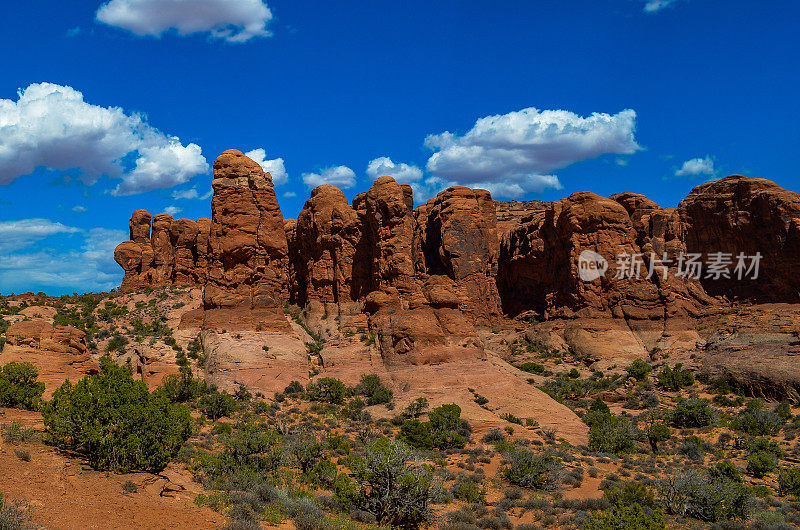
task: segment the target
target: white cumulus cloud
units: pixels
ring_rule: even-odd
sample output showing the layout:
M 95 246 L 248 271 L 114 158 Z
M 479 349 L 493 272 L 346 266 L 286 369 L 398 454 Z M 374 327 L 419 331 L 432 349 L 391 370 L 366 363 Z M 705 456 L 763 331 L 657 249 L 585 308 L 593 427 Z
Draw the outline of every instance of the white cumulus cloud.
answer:
M 164 209 L 165 213 L 166 213 L 174 217 L 178 214 L 182 212 L 183 210 L 182 208 L 172 205 L 170 206 L 169 206 Z
M 175 30 L 180 36 L 207 31 L 213 37 L 233 43 L 242 43 L 256 37 L 268 37 L 273 34 L 266 28 L 273 16 L 267 5 L 261 0 L 111 0 L 101 5 L 96 14 L 96 19 L 105 24 L 127 30 L 139 36 L 149 36 L 158 37 L 170 30 Z
M 7 221 L 0 221 L 0 255 L 13 250 L 22 248 L 47 237 L 58 234 L 72 234 L 80 232 L 80 229 L 64 225 L 59 222 L 54 222 L 47 219 L 39 218 L 26 219 Z
M 346 166 L 338 166 L 327 168 L 318 173 L 302 173 L 302 181 L 310 188 L 323 184 L 330 184 L 343 189 L 354 187 L 356 183 L 355 174 L 352 169 Z
M 120 285 L 123 271 L 114 261 L 113 254 L 116 245 L 127 239 L 128 235 L 126 231 L 101 228 L 94 228 L 87 231 L 71 229 L 79 233 L 75 237 L 82 237 L 82 243 L 75 247 L 66 249 L 61 246 L 46 247 L 44 242 L 39 248 L 27 248 L 20 252 L 7 253 L 0 262 L 0 292 L 6 293 L 45 290 L 52 293 L 95 291 L 107 291 Z M 30 219 L 10 222 L 24 225 L 41 224 L 41 219 Z M 28 244 L 36 242 L 29 239 Z
M 676 2 L 678 0 L 646 0 L 644 7 L 644 11 L 650 13 L 654 13 L 668 7 Z
M 519 111 L 479 119 L 467 133 L 460 136 L 450 132 L 428 136 L 425 141 L 426 146 L 435 151 L 428 160 L 426 168 L 431 174 L 451 183 L 489 189 L 495 196 L 518 197 L 530 192 L 541 192 L 549 188 L 560 189 L 561 185 L 557 176 L 550 173 L 577 162 L 609 154 L 631 154 L 641 149 L 634 139 L 636 112 L 628 108 L 616 114 L 594 113 L 586 118 L 568 111 L 527 108 Z
M 187 190 L 179 190 L 173 191 L 172 196 L 173 200 L 184 199 L 197 199 L 199 195 L 198 194 L 197 189 L 193 187 Z
M 386 175 L 393 177 L 397 182 L 410 184 L 421 181 L 423 177 L 423 172 L 419 167 L 402 163 L 395 163 L 388 157 L 380 157 L 369 162 L 366 172 L 370 179 L 374 180 L 381 176 Z
M 266 151 L 262 147 L 245 153 L 246 157 L 247 156 L 260 165 L 265 172 L 269 172 L 272 176 L 273 184 L 278 185 L 282 185 L 286 183 L 288 179 L 288 176 L 285 169 L 283 157 L 281 158 L 266 160 Z
M 19 92 L 17 101 L 0 99 L 0 184 L 6 184 L 41 167 L 62 171 L 76 169 L 80 171 L 82 180 L 87 184 L 93 184 L 103 175 L 122 180 L 111 193 L 115 195 L 129 195 L 185 183 L 195 175 L 207 173 L 209 168 L 199 146 L 193 143 L 184 146 L 177 137 L 164 134 L 147 123 L 144 117 L 138 113 L 127 114 L 119 107 L 102 107 L 85 102 L 82 93 L 70 87 L 49 83 L 32 84 Z
M 695 158 L 685 161 L 681 167 L 675 171 L 674 175 L 678 177 L 708 176 L 712 176 L 716 174 L 713 160 L 709 155 L 704 158 Z

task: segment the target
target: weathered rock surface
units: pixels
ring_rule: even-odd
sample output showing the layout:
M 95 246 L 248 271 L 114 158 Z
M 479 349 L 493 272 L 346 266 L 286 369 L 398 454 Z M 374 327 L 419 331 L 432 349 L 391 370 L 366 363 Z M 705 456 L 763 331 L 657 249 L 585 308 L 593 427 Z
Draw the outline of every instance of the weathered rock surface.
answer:
M 10 325 L 6 332 L 7 343 L 0 353 L 0 364 L 5 364 L 12 361 L 33 363 L 39 371 L 39 380 L 45 383 L 45 396 L 49 396 L 66 379 L 77 380 L 88 374 L 95 373 L 99 370 L 99 365 L 87 352 L 84 332 L 70 326 L 55 326 L 47 320 L 38 318 L 16 322 Z
M 545 322 L 528 329 L 528 340 L 571 350 L 591 360 L 647 358 L 660 350 L 692 351 L 709 338 L 698 333 L 699 322 L 714 315 L 731 313 L 730 300 L 798 302 L 800 280 L 800 196 L 765 180 L 734 176 L 697 186 L 676 208 L 663 208 L 640 193 L 624 192 L 607 198 L 583 191 L 558 201 L 496 202 L 487 191 L 453 186 L 414 210 L 411 187 L 384 176 L 349 203 L 340 189 L 326 184 L 313 189 L 297 220 L 283 219 L 269 174 L 239 151 L 229 149 L 214 162 L 212 219 L 185 220 L 138 211 L 131 217 L 130 238 L 115 251 L 115 258 L 126 271 L 123 289 L 162 284 L 192 284 L 204 287 L 203 307 L 185 316 L 185 325 L 204 329 L 212 357 L 208 375 L 225 384 L 244 381 L 277 391 L 287 377 L 305 377 L 309 367 L 301 344 L 310 340 L 281 311 L 285 301 L 300 306 L 305 323 L 321 336 L 335 339 L 343 330 L 373 335 L 382 366 L 399 381 L 404 370 L 476 365 L 489 359 L 475 330 L 508 322 L 507 317 L 534 315 Z M 704 260 L 717 251 L 762 256 L 758 281 L 681 277 L 675 258 L 681 253 L 701 253 Z M 223 329 L 287 337 L 286 351 L 274 358 L 258 349 L 256 336 L 232 344 Z M 607 259 L 606 273 L 587 282 L 579 276 L 578 259 L 588 249 Z M 734 358 L 744 349 L 707 348 L 709 359 Z M 619 256 L 637 256 L 640 262 L 625 275 Z M 746 346 L 758 342 L 752 335 L 740 334 Z
M 173 284 L 182 285 L 197 285 L 204 283 L 208 264 L 208 237 L 210 226 L 210 220 L 204 218 L 194 221 L 187 219 L 174 219 L 169 214 L 163 213 L 153 217 L 145 210 L 136 210 L 130 220 L 130 240 L 121 243 L 115 250 L 114 258 L 125 271 L 121 289 L 126 290 L 159 285 Z
M 209 239 L 209 262 L 205 285 L 204 306 L 206 312 L 217 311 L 216 315 L 208 315 L 218 322 L 220 318 L 253 328 L 259 315 L 281 307 L 287 297 L 288 275 L 288 247 L 282 214 L 274 190 L 271 177 L 256 163 L 237 150 L 227 150 L 214 163 L 212 214 Z
M 708 182 L 696 187 L 679 205 L 676 212 L 680 231 L 675 236 L 683 241 L 688 252 L 702 253 L 705 259 L 712 253 L 723 252 L 731 255 L 734 268 L 740 253 L 750 257 L 760 252 L 761 258 L 758 278 L 752 281 L 747 274 L 741 281 L 734 273 L 729 279 L 702 279 L 703 287 L 711 294 L 736 299 L 782 302 L 797 302 L 800 298 L 800 237 L 800 194 L 785 190 L 770 180 L 733 175 L 720 180 Z

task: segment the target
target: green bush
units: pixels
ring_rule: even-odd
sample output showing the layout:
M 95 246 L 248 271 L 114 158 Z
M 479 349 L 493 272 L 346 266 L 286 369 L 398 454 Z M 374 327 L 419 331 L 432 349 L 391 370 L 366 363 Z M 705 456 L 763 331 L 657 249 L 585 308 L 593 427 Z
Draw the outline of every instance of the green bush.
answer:
M 342 404 L 351 392 L 349 388 L 341 381 L 337 379 L 328 377 L 323 377 L 309 383 L 306 388 L 309 398 L 313 401 L 325 402 L 335 404 Z
M 336 499 L 343 507 L 356 509 L 372 515 L 377 523 L 383 526 L 405 528 L 416 528 L 430 521 L 432 517 L 430 506 L 433 501 L 432 481 L 433 477 L 432 466 L 420 463 L 416 454 L 404 443 L 382 437 L 368 445 L 363 457 L 353 459 L 350 467 L 354 474 L 353 479 L 340 472 L 333 484 Z
M 583 528 L 587 530 L 660 530 L 666 528 L 666 524 L 663 516 L 659 510 L 655 510 L 649 513 L 638 504 L 634 504 L 629 506 L 612 506 L 611 510 L 603 511 L 594 511 L 590 516 Z
M 777 466 L 778 460 L 774 453 L 767 451 L 755 451 L 748 456 L 746 471 L 757 478 L 763 478 L 766 474 L 775 470 Z
M 754 436 L 773 435 L 778 433 L 784 421 L 776 412 L 765 409 L 763 401 L 755 399 L 748 402 L 747 407 L 736 415 L 731 421 L 731 427 L 736 430 L 741 431 Z
M 227 417 L 234 413 L 238 408 L 238 404 L 234 396 L 230 395 L 225 391 L 220 392 L 216 390 L 205 394 L 200 399 L 198 403 L 199 409 L 210 419 L 215 421 L 222 417 Z
M 696 428 L 710 426 L 716 422 L 717 418 L 716 412 L 705 399 L 694 398 L 687 400 L 679 397 L 674 408 L 669 415 L 672 425 L 679 428 Z
M 179 374 L 173 374 L 166 377 L 162 384 L 163 389 L 168 398 L 174 403 L 184 403 L 196 400 L 210 390 L 205 380 L 194 377 L 191 368 L 187 367 L 182 367 Z
M 483 501 L 486 491 L 475 478 L 464 473 L 459 473 L 450 491 L 455 499 L 471 504 Z
M 111 352 L 116 351 L 120 354 L 125 354 L 125 347 L 129 341 L 126 336 L 120 335 L 116 335 L 108 341 L 106 348 L 107 352 Z
M 518 486 L 535 489 L 556 489 L 564 476 L 564 467 L 560 459 L 549 452 L 538 454 L 520 447 L 512 446 L 504 454 L 505 465 L 500 469 L 504 477 L 510 482 Z
M 42 409 L 47 440 L 61 448 L 71 449 L 85 454 L 94 468 L 126 472 L 132 470 L 161 471 L 176 454 L 191 433 L 191 419 L 187 407 L 172 404 L 164 392 L 160 390 L 150 393 L 144 382 L 134 380 L 129 371 L 106 356 L 101 359 L 100 373 L 85 377 L 74 385 L 67 381 L 55 391 L 52 398 Z
M 652 450 L 654 454 L 658 452 L 658 444 L 659 444 L 670 439 L 671 435 L 671 431 L 668 425 L 665 423 L 658 421 L 647 426 L 645 433 Z
M 31 523 L 29 514 L 30 510 L 19 502 L 9 503 L 5 501 L 0 491 L 0 529 L 5 530 L 32 530 L 39 528 Z
M 521 364 L 518 368 L 523 371 L 534 374 L 543 374 L 545 371 L 545 367 L 541 364 L 533 362 L 526 362 Z
M 378 376 L 374 374 L 362 375 L 360 383 L 355 387 L 355 392 L 367 398 L 367 405 L 374 405 L 388 403 L 392 401 L 393 397 L 393 391 L 385 387 Z
M 752 500 L 749 491 L 743 484 L 722 474 L 709 472 L 703 473 L 691 470 L 686 472 L 668 477 L 659 482 L 662 503 L 670 513 L 681 516 L 686 516 L 709 522 L 713 522 L 731 519 L 746 519 L 751 509 Z
M 617 506 L 630 506 L 636 504 L 648 508 L 656 508 L 656 503 L 654 495 L 646 485 L 641 482 L 631 481 L 606 489 L 603 493 L 603 497 L 611 504 Z
M 694 382 L 694 376 L 691 371 L 682 369 L 682 363 L 677 363 L 674 368 L 667 366 L 662 369 L 662 371 L 658 373 L 657 378 L 658 382 L 665 390 L 672 391 L 677 391 L 684 387 L 692 386 Z
M 628 376 L 633 378 L 639 381 L 643 380 L 652 370 L 652 368 L 648 363 L 641 359 L 635 359 L 626 369 Z
M 781 471 L 778 476 L 779 491 L 780 495 L 790 495 L 796 498 L 800 497 L 800 467 L 793 467 L 795 468 L 786 469 Z
M 284 390 L 283 394 L 289 395 L 293 394 L 302 393 L 304 389 L 301 383 L 295 380 L 293 380 Z
M 12 408 L 20 408 L 30 410 L 38 410 L 43 392 L 45 387 L 44 383 L 37 382 L 38 371 L 30 362 L 11 362 L 0 368 L 0 406 Z
M 595 412 L 588 412 L 583 420 L 589 425 L 589 448 L 595 451 L 618 454 L 632 452 L 635 448 L 635 441 L 638 436 L 638 432 L 629 418 L 615 416 L 609 413 Z
M 464 420 L 460 418 L 461 410 L 459 406 L 454 404 L 446 404 L 429 411 L 428 416 L 429 421 L 423 422 L 417 419 L 407 419 L 402 423 L 398 439 L 402 440 L 413 448 L 418 449 L 431 449 L 436 448 L 440 449 L 463 448 L 468 440 L 471 430 L 469 424 Z
M 235 430 L 220 437 L 223 447 L 221 451 L 211 452 L 200 451 L 194 455 L 189 467 L 196 479 L 208 489 L 213 489 L 229 491 L 234 490 L 244 490 L 263 483 L 265 475 L 277 471 L 283 459 L 284 450 L 280 436 L 274 429 L 267 428 L 262 422 L 237 422 Z

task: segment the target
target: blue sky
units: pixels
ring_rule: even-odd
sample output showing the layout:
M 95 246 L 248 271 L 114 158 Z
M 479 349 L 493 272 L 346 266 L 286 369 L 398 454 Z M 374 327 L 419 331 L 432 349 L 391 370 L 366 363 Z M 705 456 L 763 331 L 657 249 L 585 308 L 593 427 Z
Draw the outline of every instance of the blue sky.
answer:
M 140 208 L 192 218 L 210 215 L 210 164 L 226 148 L 255 151 L 280 183 L 276 188 L 285 217 L 296 217 L 313 184 L 338 182 L 350 198 L 367 188 L 377 173 L 389 173 L 413 185 L 421 202 L 449 183 L 488 187 L 497 198 L 554 200 L 586 188 L 603 195 L 626 190 L 644 193 L 664 206 L 673 206 L 699 182 L 733 173 L 769 178 L 790 189 L 798 189 L 799 143 L 797 3 L 726 0 L 454 1 L 311 2 L 299 0 L 85 0 L 77 1 L 12 2 L 0 9 L 7 23 L 0 38 L 0 137 L 0 293 L 42 291 L 54 294 L 108 289 L 119 284 L 121 273 L 111 255 L 116 244 L 126 238 L 129 213 Z

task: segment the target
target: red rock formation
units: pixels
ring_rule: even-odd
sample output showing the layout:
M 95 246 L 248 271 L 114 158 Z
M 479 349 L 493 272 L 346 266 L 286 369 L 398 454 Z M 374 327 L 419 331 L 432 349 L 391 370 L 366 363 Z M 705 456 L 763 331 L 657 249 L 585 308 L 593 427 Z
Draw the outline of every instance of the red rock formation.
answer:
M 430 201 L 423 207 L 418 208 L 417 220 L 422 232 L 420 236 L 425 273 L 433 275 L 443 275 L 455 281 L 455 289 L 460 299 L 457 307 L 471 316 L 479 324 L 488 324 L 499 319 L 502 315 L 496 281 L 499 242 L 497 234 L 495 204 L 488 191 L 457 186 L 449 188 Z
M 350 205 L 341 190 L 332 185 L 322 185 L 313 189 L 292 229 L 291 240 L 293 270 L 296 283 L 292 298 L 303 307 L 313 300 L 325 304 L 345 305 L 354 302 L 353 282 L 354 278 L 353 268 L 356 251 L 362 236 L 362 229 L 358 214 Z
M 731 269 L 735 267 L 739 253 L 749 256 L 761 253 L 759 276 L 756 280 L 738 279 L 733 274 L 731 279 L 702 279 L 703 286 L 711 294 L 749 300 L 796 302 L 800 294 L 800 276 L 796 272 L 800 267 L 800 194 L 786 190 L 769 180 L 734 175 L 699 185 L 680 203 L 676 211 L 679 227 L 675 237 L 683 241 L 687 252 L 702 253 L 705 259 L 712 253 L 721 252 L 731 254 L 733 261 Z
M 195 222 L 188 219 L 173 219 L 170 215 L 163 213 L 152 217 L 153 226 L 151 235 L 151 215 L 145 210 L 137 210 L 132 216 L 130 222 L 130 239 L 117 246 L 114 257 L 117 262 L 126 272 L 120 289 L 126 290 L 165 284 L 195 285 L 203 283 L 208 263 L 208 236 L 211 220 L 202 218 Z
M 280 308 L 287 298 L 288 274 L 288 247 L 282 214 L 274 190 L 271 177 L 256 163 L 237 150 L 227 150 L 214 163 L 212 215 L 209 239 L 209 265 L 205 284 L 204 303 L 205 310 L 233 310 L 248 321 L 269 308 Z M 217 315 L 222 323 L 228 319 L 244 324 L 243 320 Z
M 67 378 L 74 381 L 80 379 L 85 375 L 98 372 L 99 366 L 87 352 L 84 332 L 70 326 L 54 326 L 45 319 L 33 319 L 14 323 L 6 331 L 7 342 L 0 355 L 0 365 L 13 361 L 22 362 L 30 362 L 36 366 L 40 374 L 39 380 L 45 383 L 47 397 Z

